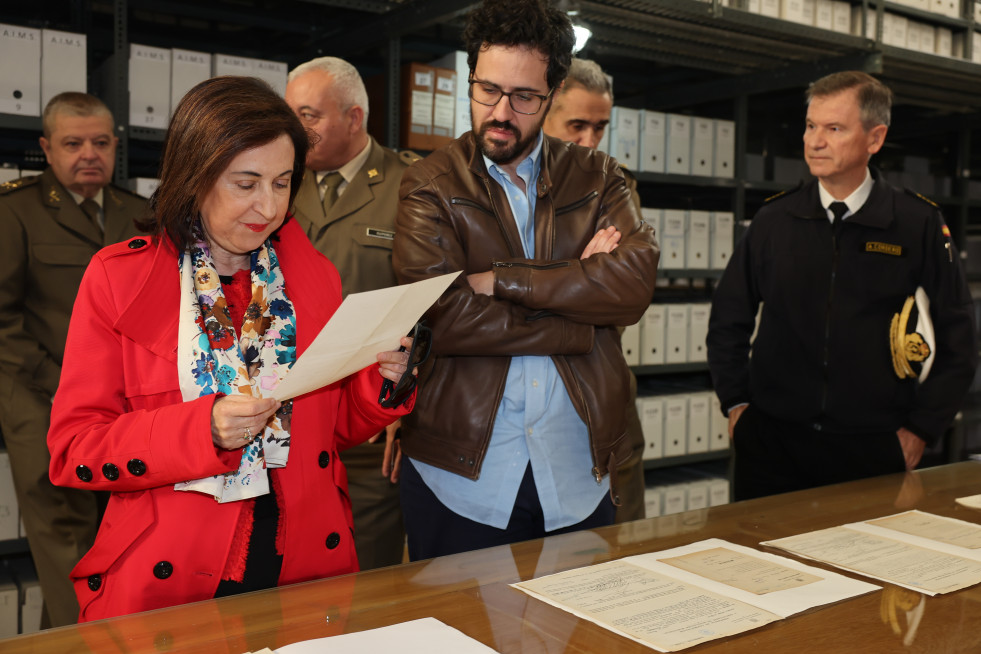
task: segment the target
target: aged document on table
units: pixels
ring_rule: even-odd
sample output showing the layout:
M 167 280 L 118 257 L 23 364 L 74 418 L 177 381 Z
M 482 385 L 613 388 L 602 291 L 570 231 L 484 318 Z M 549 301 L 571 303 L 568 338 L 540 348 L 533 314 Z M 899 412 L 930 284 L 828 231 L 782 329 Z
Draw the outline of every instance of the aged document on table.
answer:
M 776 556 L 716 539 L 711 539 L 679 548 L 636 556 L 555 574 L 516 584 L 516 588 L 631 639 L 664 652 L 676 651 L 704 642 L 753 629 L 809 608 L 870 592 L 878 587 Z
M 343 302 L 309 347 L 292 366 L 287 376 L 273 392 L 273 398 L 283 401 L 326 386 L 376 362 L 376 353 L 398 348 L 400 337 L 405 336 L 459 274 L 455 272 L 409 284 L 349 295 Z
M 956 498 L 955 502 L 960 505 L 964 506 L 968 508 L 977 509 L 981 509 L 981 494 L 957 498 Z
M 961 522 L 920 512 L 908 512 L 894 516 L 841 526 L 762 543 L 812 559 L 817 560 L 930 595 L 947 593 L 981 583 L 981 550 L 954 544 L 950 541 L 973 543 L 971 523 L 955 524 Z M 932 528 L 924 533 L 925 525 L 933 524 Z

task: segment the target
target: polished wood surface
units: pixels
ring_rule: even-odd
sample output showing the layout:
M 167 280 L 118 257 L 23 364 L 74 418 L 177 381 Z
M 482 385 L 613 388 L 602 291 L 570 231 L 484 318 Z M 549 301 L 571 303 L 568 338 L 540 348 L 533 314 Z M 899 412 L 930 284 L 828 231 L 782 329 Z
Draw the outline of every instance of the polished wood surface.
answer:
M 762 541 L 886 515 L 913 508 L 981 524 L 981 513 L 955 505 L 954 498 L 981 493 L 981 463 L 964 462 L 904 475 L 888 476 L 576 533 L 249 594 L 58 629 L 0 641 L 0 652 L 7 654 L 45 654 L 126 652 L 241 653 L 432 616 L 504 654 L 573 652 L 582 654 L 637 653 L 654 651 L 548 605 L 510 587 L 510 583 L 636 554 L 661 550 L 716 536 L 752 548 Z M 694 653 L 921 652 L 926 653 L 981 652 L 981 586 L 931 598 L 885 584 L 884 590 L 800 614 L 753 631 L 690 648 Z M 906 611 L 924 601 L 919 627 L 910 633 Z M 896 618 L 896 631 L 890 621 L 890 612 Z

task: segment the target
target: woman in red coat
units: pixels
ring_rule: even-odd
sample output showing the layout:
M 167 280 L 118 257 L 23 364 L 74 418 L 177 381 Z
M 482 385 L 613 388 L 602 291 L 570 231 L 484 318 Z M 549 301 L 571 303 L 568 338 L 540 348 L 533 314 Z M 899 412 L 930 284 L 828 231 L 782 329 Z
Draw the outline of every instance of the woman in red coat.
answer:
M 405 352 L 378 353 L 379 363 L 336 383 L 282 404 L 270 394 L 341 303 L 341 286 L 336 268 L 313 248 L 288 212 L 303 173 L 308 136 L 290 109 L 266 84 L 250 78 L 223 77 L 207 80 L 190 91 L 176 108 L 164 145 L 160 183 L 144 228 L 153 235 L 107 247 L 94 257 L 85 274 L 74 309 L 48 440 L 52 456 L 50 475 L 55 484 L 113 492 L 94 546 L 71 573 L 85 621 L 357 571 L 345 472 L 337 452 L 369 438 L 411 408 L 384 409 L 377 402 L 384 377 L 396 382 L 407 369 Z

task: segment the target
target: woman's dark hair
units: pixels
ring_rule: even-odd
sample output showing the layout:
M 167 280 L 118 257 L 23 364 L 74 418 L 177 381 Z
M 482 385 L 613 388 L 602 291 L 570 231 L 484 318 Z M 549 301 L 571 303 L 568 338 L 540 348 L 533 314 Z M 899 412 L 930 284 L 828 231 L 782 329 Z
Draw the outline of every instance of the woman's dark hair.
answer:
M 539 51 L 548 58 L 546 81 L 550 89 L 556 89 L 566 77 L 572 58 L 572 49 L 576 39 L 568 16 L 544 0 L 486 0 L 469 14 L 462 37 L 468 57 L 468 65 L 472 74 L 476 66 L 478 55 L 483 47 L 495 45 L 511 47 L 525 46 Z
M 137 225 L 155 237 L 166 235 L 180 253 L 202 237 L 200 209 L 201 203 L 236 156 L 243 152 L 271 143 L 284 134 L 293 142 L 294 156 L 290 195 L 290 207 L 298 191 L 304 172 L 309 135 L 287 103 L 265 82 L 251 77 L 224 76 L 205 80 L 188 91 L 176 108 L 165 138 L 161 160 L 159 185 L 150 201 L 150 217 Z

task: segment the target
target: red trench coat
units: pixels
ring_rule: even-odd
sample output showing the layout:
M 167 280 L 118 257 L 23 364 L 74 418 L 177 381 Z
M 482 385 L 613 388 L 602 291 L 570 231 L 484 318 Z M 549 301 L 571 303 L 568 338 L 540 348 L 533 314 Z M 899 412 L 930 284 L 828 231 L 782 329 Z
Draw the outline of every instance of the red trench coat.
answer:
M 225 565 L 243 502 L 219 504 L 211 496 L 172 489 L 174 483 L 223 473 L 237 468 L 242 451 L 220 451 L 211 442 L 211 414 L 214 395 L 183 403 L 179 387 L 176 361 L 180 283 L 174 248 L 137 238 L 100 250 L 86 271 L 73 312 L 60 386 L 54 400 L 48 443 L 52 455 L 50 475 L 56 485 L 113 492 L 94 546 L 71 573 L 81 608 L 80 622 L 212 598 Z M 408 410 L 384 410 L 377 402 L 382 378 L 373 365 L 346 379 L 294 400 L 291 449 L 287 467 L 275 472 L 281 478 L 280 521 L 286 537 L 280 585 L 357 571 L 346 476 L 337 452 L 367 439 Z M 275 246 L 297 317 L 297 352 L 302 355 L 341 302 L 341 285 L 335 266 L 314 250 L 294 220 L 288 220 Z

